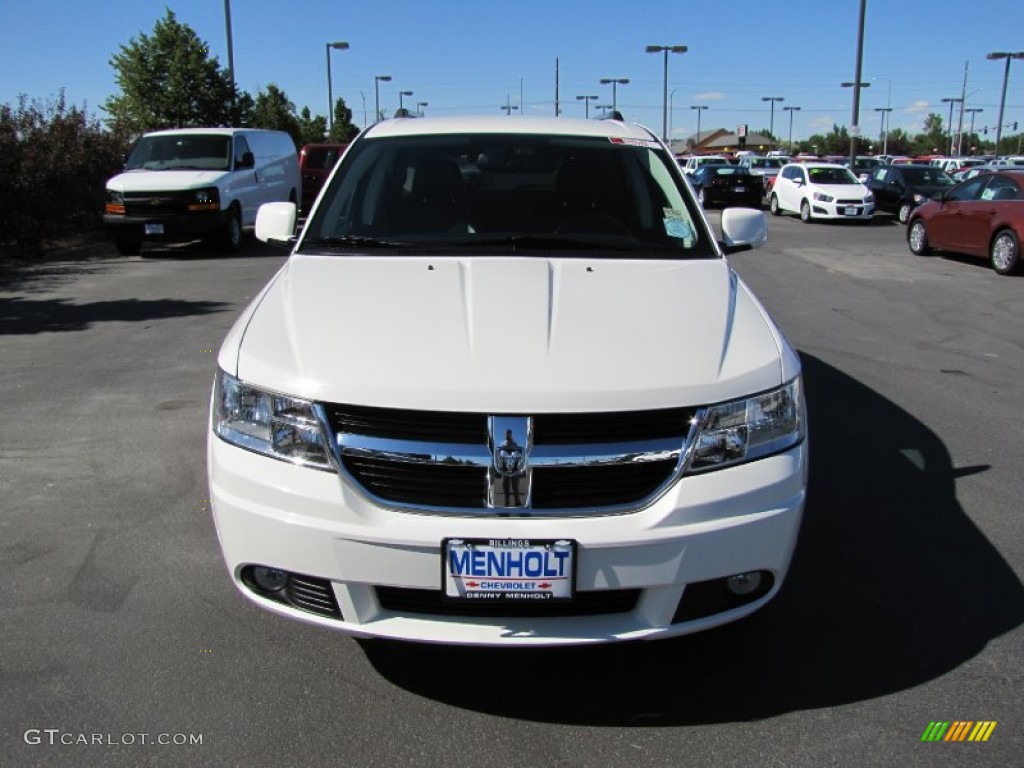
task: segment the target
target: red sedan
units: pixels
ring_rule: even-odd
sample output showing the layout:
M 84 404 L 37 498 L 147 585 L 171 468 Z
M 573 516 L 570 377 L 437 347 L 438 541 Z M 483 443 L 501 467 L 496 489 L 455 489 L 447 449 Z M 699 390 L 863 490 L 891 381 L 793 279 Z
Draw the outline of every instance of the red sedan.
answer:
M 934 250 L 949 251 L 988 259 L 997 273 L 1007 276 L 1021 270 L 1020 242 L 1024 237 L 1024 171 L 1000 171 L 968 179 L 915 209 L 908 223 L 907 238 L 910 250 L 917 255 L 924 255 Z

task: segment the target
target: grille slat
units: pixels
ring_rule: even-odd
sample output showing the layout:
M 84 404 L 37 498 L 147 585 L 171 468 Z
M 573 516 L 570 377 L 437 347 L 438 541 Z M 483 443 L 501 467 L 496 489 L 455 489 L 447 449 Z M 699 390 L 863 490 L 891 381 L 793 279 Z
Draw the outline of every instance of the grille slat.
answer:
M 332 404 L 323 406 L 346 472 L 369 493 L 386 502 L 419 509 L 451 509 L 463 513 L 490 510 L 487 506 L 490 467 L 480 459 L 481 449 L 487 451 L 488 414 L 437 412 Z M 537 414 L 533 416 L 533 449 L 543 448 L 544 459 L 532 463 L 532 510 L 558 510 L 619 508 L 642 503 L 673 478 L 695 415 L 695 409 L 677 408 L 633 412 Z M 579 456 L 616 455 L 614 461 L 589 465 L 573 464 Z M 568 461 L 556 467 L 543 462 L 564 456 Z M 464 456 L 476 457 L 473 462 L 440 458 Z M 374 440 L 383 442 L 374 456 Z M 346 434 L 359 437 L 346 443 Z

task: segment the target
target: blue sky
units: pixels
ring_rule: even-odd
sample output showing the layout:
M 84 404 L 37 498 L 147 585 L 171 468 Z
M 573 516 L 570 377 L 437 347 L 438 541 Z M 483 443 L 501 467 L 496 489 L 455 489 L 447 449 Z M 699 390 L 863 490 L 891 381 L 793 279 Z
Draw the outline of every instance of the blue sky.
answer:
M 852 93 L 838 84 L 854 80 L 859 0 L 733 0 L 724 3 L 581 0 L 367 0 L 358 3 L 323 0 L 231 0 L 236 81 L 253 95 L 271 82 L 281 87 L 295 104 L 325 115 L 328 106 L 326 42 L 347 41 L 351 49 L 331 52 L 334 94 L 346 99 L 358 124 L 374 116 L 374 75 L 391 74 L 393 81 L 380 83 L 381 106 L 390 114 L 398 105 L 398 91 L 412 91 L 404 106 L 427 102 L 427 115 L 498 114 L 507 99 L 529 115 L 554 115 L 556 58 L 563 114 L 583 117 L 585 104 L 576 95 L 599 96 L 590 106 L 612 102 L 611 86 L 599 84 L 600 78 L 629 78 L 630 84 L 618 86 L 617 103 L 626 118 L 662 130 L 663 56 L 644 53 L 645 45 L 688 45 L 688 53 L 669 56 L 672 134 L 677 137 L 695 132 L 697 112 L 688 107 L 703 103 L 701 128 L 768 127 L 773 117 L 763 96 L 783 96 L 774 113 L 775 133 L 786 140 L 790 128 L 785 106 L 801 106 L 793 115 L 794 140 L 852 122 Z M 930 111 L 948 119 L 949 107 L 941 98 L 960 97 L 968 63 L 967 106 L 985 110 L 976 116 L 976 129 L 996 123 L 1005 62 L 986 61 L 986 52 L 1024 50 L 1024 1 L 868 0 L 862 77 L 873 85 L 862 92 L 860 121 L 865 135 L 878 135 L 881 115 L 874 109 L 892 104 L 891 126 L 917 132 Z M 101 103 L 117 90 L 109 58 L 134 36 L 149 32 L 168 6 L 205 41 L 224 67 L 228 63 L 223 0 L 34 0 L 0 0 L 0 103 L 15 104 L 20 93 L 35 99 L 50 99 L 63 87 L 68 100 L 102 119 Z M 1024 59 L 1012 62 L 1004 123 L 1019 120 L 1024 131 Z

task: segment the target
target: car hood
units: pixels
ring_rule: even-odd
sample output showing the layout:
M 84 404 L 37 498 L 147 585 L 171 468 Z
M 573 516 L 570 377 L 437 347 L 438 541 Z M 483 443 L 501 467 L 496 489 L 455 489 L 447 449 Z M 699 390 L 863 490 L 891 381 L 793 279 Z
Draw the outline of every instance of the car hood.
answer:
M 317 400 L 403 408 L 514 413 L 575 410 L 595 411 L 669 407 L 722 401 L 773 388 L 798 373 L 799 363 L 760 305 L 724 260 L 650 261 L 527 258 L 523 257 L 427 258 L 301 255 L 294 255 L 239 321 L 221 351 L 220 366 L 247 382 L 276 391 Z
M 837 199 L 853 199 L 862 198 L 871 192 L 864 184 L 810 184 L 811 189 L 831 196 Z
M 186 190 L 215 185 L 225 175 L 226 171 L 180 170 L 155 171 L 151 170 L 134 170 L 122 173 L 110 179 L 107 183 L 107 189 L 124 193 L 138 192 Z

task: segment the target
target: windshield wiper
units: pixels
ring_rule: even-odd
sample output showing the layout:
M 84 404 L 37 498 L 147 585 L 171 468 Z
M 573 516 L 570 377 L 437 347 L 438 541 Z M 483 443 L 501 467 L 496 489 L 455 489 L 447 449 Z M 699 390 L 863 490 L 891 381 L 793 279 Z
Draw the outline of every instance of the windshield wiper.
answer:
M 303 245 L 318 245 L 333 248 L 351 248 L 355 249 L 366 248 L 377 248 L 381 249 L 410 247 L 410 243 L 383 240 L 371 237 L 346 235 L 303 240 Z
M 507 237 L 474 239 L 465 243 L 467 247 L 508 245 L 515 247 L 558 250 L 599 250 L 628 251 L 637 250 L 637 248 L 571 237 L 552 236 L 548 237 L 536 236 L 505 236 Z

